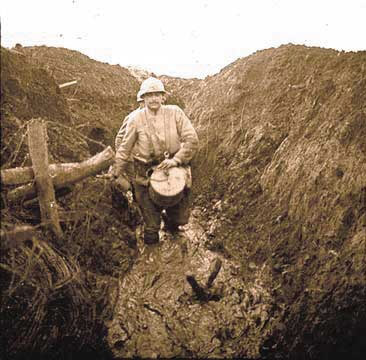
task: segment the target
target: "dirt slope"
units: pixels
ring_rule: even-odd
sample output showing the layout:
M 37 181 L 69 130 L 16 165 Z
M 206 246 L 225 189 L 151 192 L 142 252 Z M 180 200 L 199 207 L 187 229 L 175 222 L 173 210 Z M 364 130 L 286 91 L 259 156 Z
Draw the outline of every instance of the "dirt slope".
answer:
M 206 208 L 208 215 L 206 228 L 212 238 L 211 246 L 231 257 L 242 259 L 244 277 L 250 262 L 270 264 L 273 270 L 273 294 L 280 309 L 272 315 L 278 319 L 278 327 L 273 328 L 273 340 L 267 351 L 269 357 L 275 350 L 278 356 L 304 358 L 330 358 L 335 354 L 345 354 L 356 359 L 364 350 L 361 334 L 365 329 L 366 309 L 365 281 L 366 215 L 366 52 L 347 53 L 324 49 L 289 45 L 255 53 L 228 66 L 218 74 L 194 83 L 181 80 L 177 88 L 187 105 L 186 111 L 195 122 L 201 141 L 200 153 L 195 160 L 195 171 L 197 203 Z
M 1 169 L 30 164 L 27 142 L 26 122 L 35 117 L 41 117 L 47 122 L 48 148 L 50 155 L 50 162 L 69 162 L 85 160 L 95 152 L 112 145 L 121 121 L 130 109 L 136 106 L 135 94 L 137 82 L 126 69 L 96 62 L 81 54 L 67 49 L 40 47 L 25 48 L 19 47 L 15 52 L 1 48 L 1 90 L 2 94 L 1 143 Z M 112 201 L 107 180 L 92 178 L 74 186 L 75 191 L 60 202 L 65 211 L 75 211 L 79 210 L 81 214 L 88 209 L 93 209 L 97 212 L 105 206 L 110 207 Z M 68 101 L 69 90 L 59 89 L 58 84 L 77 78 L 81 77 L 80 84 L 73 92 L 73 97 L 78 104 L 75 108 L 74 102 Z M 97 133 L 90 131 L 79 123 L 84 116 L 90 117 L 90 129 L 99 129 L 100 133 L 109 134 L 96 139 L 92 137 Z M 116 229 L 107 221 L 103 229 L 95 223 L 95 229 L 111 232 L 111 242 L 116 235 L 111 229 Z M 8 212 L 12 216 L 21 215 L 15 203 L 5 208 L 3 213 Z M 124 216 L 118 215 L 119 210 L 109 219 L 119 225 Z M 94 125 L 91 115 L 99 119 Z M 104 75 L 106 86 L 100 86 Z M 5 200 L 7 188 L 3 187 L 3 191 Z M 117 230 L 117 237 L 124 238 Z M 34 216 L 27 213 L 26 220 L 28 215 L 31 220 Z M 77 221 L 82 221 L 84 214 Z
M 1 328 L 1 353 L 9 359 L 36 358 L 53 358 L 57 359 L 81 352 L 101 357 L 105 350 L 101 336 L 105 319 L 110 311 L 108 300 L 108 288 L 114 284 L 113 279 L 126 271 L 131 265 L 134 251 L 131 246 L 135 239 L 133 228 L 135 224 L 122 204 L 113 206 L 110 186 L 107 180 L 94 177 L 83 180 L 74 186 L 68 195 L 56 198 L 64 237 L 58 242 L 40 228 L 40 214 L 36 202 L 27 204 L 7 203 L 7 192 L 12 186 L 1 186 L 1 230 L 13 230 L 15 225 L 34 225 L 37 232 L 37 238 L 14 248 L 4 248 L 2 237 L 0 266 L 2 300 L 0 308 Z M 113 81 L 107 91 L 103 87 L 99 93 L 95 91 L 100 88 L 92 81 L 71 96 L 79 101 L 68 102 L 68 90 L 60 89 L 57 85 L 73 75 L 90 71 L 91 76 L 105 76 L 104 71 L 95 72 L 94 66 L 103 68 L 112 73 L 117 69 L 92 61 L 83 55 L 71 51 L 50 49 L 49 65 L 61 68 L 59 78 L 53 77 L 52 71 L 33 59 L 39 59 L 41 55 L 30 57 L 21 53 L 25 48 L 12 51 L 1 48 L 1 169 L 30 165 L 27 142 L 27 124 L 30 119 L 40 117 L 46 121 L 50 162 L 72 162 L 85 160 L 114 141 L 112 126 L 119 127 L 120 119 L 135 106 L 135 81 L 126 70 L 119 69 L 120 75 L 111 75 Z M 100 120 L 88 128 L 81 123 L 92 114 Z M 100 138 L 94 136 L 92 129 L 101 129 L 101 133 L 110 135 Z M 95 107 L 108 91 L 103 108 Z M 120 93 L 113 97 L 112 92 L 118 82 Z M 39 52 L 46 51 L 42 46 Z
M 93 139 L 108 145 L 113 145 L 114 137 L 124 117 L 136 107 L 136 95 L 139 85 L 137 80 L 132 76 L 128 70 L 117 65 L 111 65 L 93 60 L 79 52 L 66 49 L 41 46 L 34 47 L 24 47 L 17 50 L 28 56 L 27 57 L 31 63 L 44 68 L 55 80 L 60 85 L 75 80 L 79 82 L 75 85 L 60 89 L 68 105 L 74 126 L 88 136 Z M 91 146 L 91 153 L 100 152 L 100 148 L 95 144 Z

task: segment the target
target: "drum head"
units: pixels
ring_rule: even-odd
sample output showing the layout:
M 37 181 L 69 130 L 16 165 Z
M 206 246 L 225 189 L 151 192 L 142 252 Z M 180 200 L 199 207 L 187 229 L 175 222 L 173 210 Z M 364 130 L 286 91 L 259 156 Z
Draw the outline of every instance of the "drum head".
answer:
M 158 205 L 164 207 L 168 207 L 176 205 L 182 198 L 184 189 L 186 185 L 186 173 L 184 169 L 179 167 L 173 167 L 165 170 L 159 169 L 155 169 L 152 174 L 150 178 L 150 184 L 149 191 L 151 199 Z

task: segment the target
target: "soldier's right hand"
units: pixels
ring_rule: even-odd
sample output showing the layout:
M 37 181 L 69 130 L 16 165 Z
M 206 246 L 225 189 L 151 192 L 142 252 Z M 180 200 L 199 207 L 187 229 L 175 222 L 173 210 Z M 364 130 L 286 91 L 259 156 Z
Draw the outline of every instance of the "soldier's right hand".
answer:
M 121 174 L 121 167 L 116 164 L 114 164 L 112 169 L 111 174 L 114 179 L 117 179 Z
M 115 183 L 118 188 L 124 193 L 126 193 L 132 189 L 131 184 L 126 176 L 122 174 L 121 174 L 115 179 Z

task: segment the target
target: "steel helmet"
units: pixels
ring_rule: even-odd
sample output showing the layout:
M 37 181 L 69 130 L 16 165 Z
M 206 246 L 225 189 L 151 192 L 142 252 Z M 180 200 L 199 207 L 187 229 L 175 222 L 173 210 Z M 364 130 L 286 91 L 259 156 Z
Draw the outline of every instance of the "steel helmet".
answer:
M 141 97 L 147 93 L 158 92 L 166 93 L 164 86 L 161 80 L 158 79 L 153 77 L 149 77 L 149 78 L 143 81 L 141 85 L 140 90 L 139 92 Z
M 141 96 L 140 91 L 138 91 L 137 96 L 137 102 L 139 102 L 144 101 Z

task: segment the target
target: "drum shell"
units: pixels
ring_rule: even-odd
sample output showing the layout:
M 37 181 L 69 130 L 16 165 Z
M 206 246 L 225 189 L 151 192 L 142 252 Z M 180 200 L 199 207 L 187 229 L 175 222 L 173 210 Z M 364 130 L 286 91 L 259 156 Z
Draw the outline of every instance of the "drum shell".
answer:
M 180 202 L 183 197 L 186 184 L 186 169 L 179 167 L 172 167 L 172 168 L 165 170 L 155 168 L 149 180 L 149 194 L 152 201 L 159 206 L 166 208 L 174 206 Z

